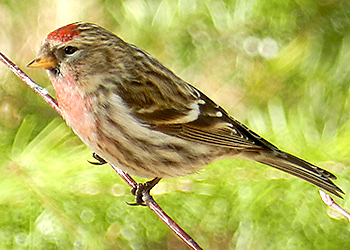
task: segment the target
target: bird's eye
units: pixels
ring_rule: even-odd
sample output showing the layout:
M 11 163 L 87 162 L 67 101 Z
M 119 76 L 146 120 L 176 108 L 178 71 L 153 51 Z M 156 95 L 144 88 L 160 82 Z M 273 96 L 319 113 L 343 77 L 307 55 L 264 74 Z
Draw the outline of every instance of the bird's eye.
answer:
M 72 55 L 75 51 L 79 50 L 75 47 L 71 46 L 66 46 L 64 50 L 65 54 L 70 55 Z

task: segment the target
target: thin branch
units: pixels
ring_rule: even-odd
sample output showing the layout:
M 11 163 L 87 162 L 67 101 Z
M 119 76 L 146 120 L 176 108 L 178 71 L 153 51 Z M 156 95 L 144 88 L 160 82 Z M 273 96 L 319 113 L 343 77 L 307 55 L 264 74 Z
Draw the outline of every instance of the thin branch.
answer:
M 350 223 L 350 214 L 333 200 L 330 196 L 321 190 L 319 190 L 320 195 L 323 202 L 328 206 L 332 208 L 340 213 L 347 218 Z
M 51 96 L 49 95 L 48 91 L 37 84 L 25 73 L 17 66 L 11 61 L 3 54 L 0 51 L 0 61 L 4 63 L 7 67 L 11 69 L 11 71 L 15 74 L 29 87 L 33 90 L 59 114 L 61 115 L 61 111 L 57 104 L 56 100 Z
M 198 250 L 202 249 L 189 235 L 168 216 L 159 206 L 148 193 L 143 196 L 143 199 L 148 207 L 173 231 L 187 246 L 194 250 Z M 49 95 L 48 91 L 37 84 L 25 73 L 17 66 L 4 55 L 0 51 L 0 61 L 4 63 L 7 67 L 11 69 L 13 73 L 17 75 L 25 84 L 33 90 L 47 103 L 59 114 L 62 115 L 61 111 L 56 101 L 53 97 Z M 112 167 L 130 187 L 136 187 L 136 183 L 132 177 L 125 172 L 116 167 L 112 165 Z

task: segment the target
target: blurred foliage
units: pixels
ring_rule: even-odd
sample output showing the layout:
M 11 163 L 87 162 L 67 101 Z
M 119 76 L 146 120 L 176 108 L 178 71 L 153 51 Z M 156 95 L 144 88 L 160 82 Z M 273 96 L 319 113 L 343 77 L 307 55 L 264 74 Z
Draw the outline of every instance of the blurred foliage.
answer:
M 346 193 L 350 192 L 349 164 L 350 144 L 350 102 L 349 98 L 350 68 L 350 2 L 342 0 L 235 0 L 176 0 L 172 1 L 158 0 L 76 0 L 31 1 L 1 0 L 0 5 L 0 50 L 22 67 L 34 58 L 41 41 L 47 33 L 62 25 L 79 20 L 95 22 L 116 33 L 124 39 L 150 52 L 180 76 L 200 88 L 237 118 L 281 148 L 315 163 L 335 173 L 339 178 L 337 183 Z M 55 112 L 22 83 L 5 66 L 0 67 L 0 249 L 187 249 L 152 212 L 142 207 L 131 207 L 124 204 L 133 200 L 126 185 L 109 166 L 95 167 L 87 163 L 91 153 L 70 130 Z M 169 180 L 163 180 L 152 192 L 161 206 L 205 249 L 350 249 L 349 224 L 322 203 L 314 186 L 275 170 L 255 163 L 232 159 L 217 162 L 193 175 Z M 52 93 L 52 89 L 44 71 L 25 69 L 29 74 Z M 350 201 L 347 197 L 340 204 L 349 209 Z

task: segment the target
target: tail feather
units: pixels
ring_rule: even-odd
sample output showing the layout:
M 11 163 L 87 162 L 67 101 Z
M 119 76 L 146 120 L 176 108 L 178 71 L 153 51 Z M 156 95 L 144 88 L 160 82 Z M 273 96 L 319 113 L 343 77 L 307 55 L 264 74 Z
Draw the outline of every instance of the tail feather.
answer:
M 283 171 L 305 180 L 333 194 L 338 197 L 342 198 L 341 194 L 345 194 L 342 190 L 333 183 L 331 179 L 335 180 L 336 178 L 333 174 L 312 164 L 305 161 L 290 154 L 281 152 L 276 155 L 271 156 L 270 152 L 269 155 L 270 156 L 261 158 L 261 157 L 257 158 L 256 161 L 275 168 Z

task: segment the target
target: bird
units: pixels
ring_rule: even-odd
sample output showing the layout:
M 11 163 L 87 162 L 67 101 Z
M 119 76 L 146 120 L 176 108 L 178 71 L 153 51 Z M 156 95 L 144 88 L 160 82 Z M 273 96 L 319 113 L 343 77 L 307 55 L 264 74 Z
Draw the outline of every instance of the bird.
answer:
M 210 163 L 221 159 L 238 157 L 261 163 L 300 178 L 342 199 L 343 191 L 332 182 L 337 179 L 334 174 L 302 159 L 283 151 L 228 114 L 225 110 L 197 88 L 183 80 L 146 51 L 126 42 L 116 35 L 96 24 L 84 22 L 75 22 L 54 30 L 43 40 L 36 58 L 27 67 L 45 69 L 53 86 L 62 117 L 77 135 L 94 153 L 94 157 L 98 160 L 97 164 L 110 163 L 129 174 L 145 178 L 153 178 L 150 189 L 163 178 L 172 178 L 192 174 Z M 139 198 L 137 203 L 142 203 Z

